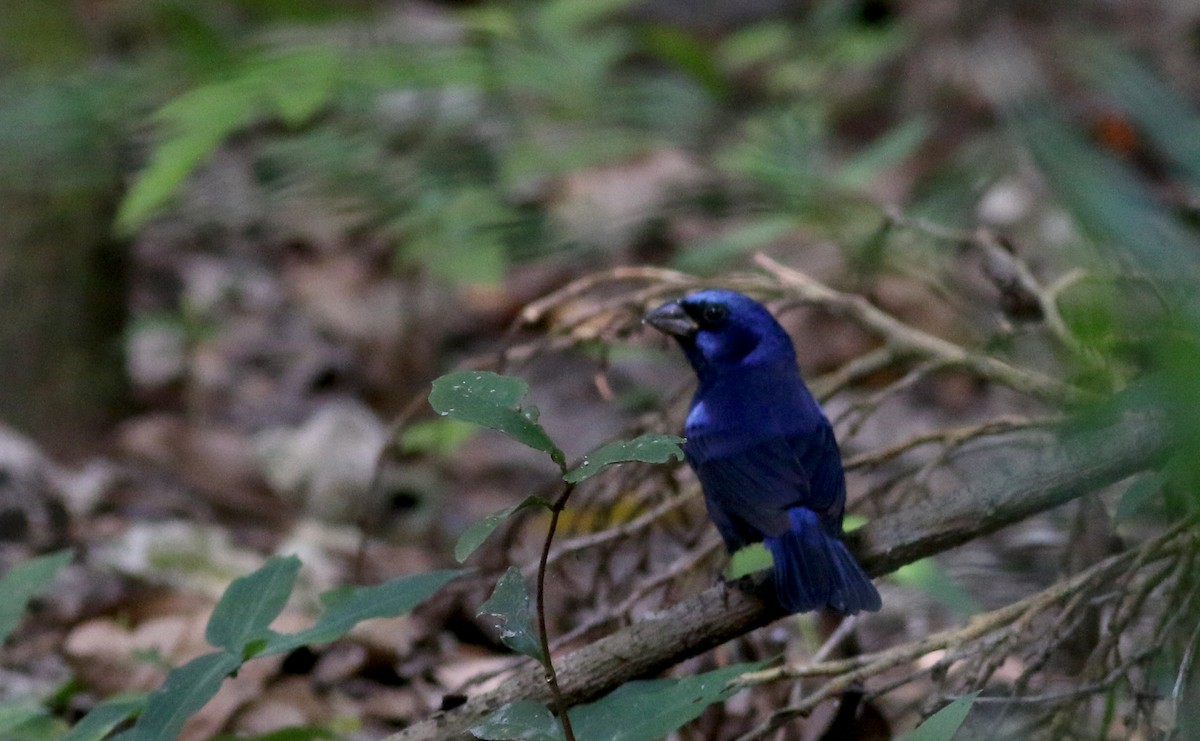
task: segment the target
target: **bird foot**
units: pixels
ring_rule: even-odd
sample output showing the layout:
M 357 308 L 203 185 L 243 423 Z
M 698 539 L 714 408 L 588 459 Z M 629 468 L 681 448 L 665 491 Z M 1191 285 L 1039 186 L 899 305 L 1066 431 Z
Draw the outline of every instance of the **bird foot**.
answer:
M 761 597 L 769 594 L 770 585 L 769 570 L 765 570 L 744 575 L 735 579 L 719 578 L 718 583 L 722 590 L 723 599 L 727 597 L 729 588 L 735 589 L 746 594 Z M 727 607 L 727 598 L 725 603 Z

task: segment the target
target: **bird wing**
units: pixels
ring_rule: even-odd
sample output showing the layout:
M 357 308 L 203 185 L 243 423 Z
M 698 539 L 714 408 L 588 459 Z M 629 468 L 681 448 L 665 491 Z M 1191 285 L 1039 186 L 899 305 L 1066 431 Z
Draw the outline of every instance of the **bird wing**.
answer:
M 704 435 L 689 437 L 685 452 L 701 483 L 713 518 L 728 543 L 731 539 L 740 543 L 757 540 L 766 535 L 778 536 L 789 528 L 788 509 L 803 506 L 816 512 L 831 531 L 838 532 L 845 496 L 844 476 L 837 446 L 831 428 L 827 425 L 820 425 L 810 433 L 775 436 L 759 440 L 733 453 L 715 454 L 712 436 Z

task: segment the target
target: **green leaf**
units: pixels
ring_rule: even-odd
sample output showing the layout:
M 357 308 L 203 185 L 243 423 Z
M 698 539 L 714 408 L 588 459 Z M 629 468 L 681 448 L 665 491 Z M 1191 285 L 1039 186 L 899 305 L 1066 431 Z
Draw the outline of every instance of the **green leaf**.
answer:
M 134 694 L 123 694 L 111 697 L 96 705 L 79 721 L 61 741 L 102 741 L 115 727 L 131 717 L 143 711 L 146 706 L 149 695 L 144 692 Z
M 244 658 L 249 658 L 245 651 L 251 642 L 267 638 L 270 634 L 269 626 L 282 610 L 292 592 L 301 561 L 295 556 L 270 558 L 260 569 L 249 575 L 234 580 L 226 590 L 213 612 L 206 629 L 206 639 L 214 646 L 225 649 Z
M 577 483 L 593 476 L 606 466 L 617 463 L 628 462 L 664 463 L 674 458 L 682 460 L 684 456 L 680 446 L 685 440 L 677 436 L 654 433 L 646 433 L 632 440 L 611 442 L 586 455 L 578 467 L 564 475 L 563 479 L 569 483 Z
M 522 509 L 533 506 L 539 506 L 550 508 L 553 504 L 541 497 L 530 496 L 518 504 L 506 507 L 475 522 L 459 537 L 454 550 L 456 560 L 461 563 L 474 553 L 498 526 L 511 515 Z
M 584 741 L 603 739 L 607 741 L 657 741 L 699 716 L 708 705 L 725 700 L 738 690 L 728 684 L 742 674 L 760 669 L 769 662 L 757 662 L 731 666 L 687 678 L 647 680 L 628 682 L 597 701 L 570 709 L 570 717 L 576 737 Z M 563 736 L 557 722 L 544 705 L 530 701 L 522 701 L 505 706 L 470 731 L 479 738 L 491 740 L 518 739 L 525 741 L 561 741 Z
M 471 733 L 478 738 L 493 741 L 561 741 L 564 737 L 559 721 L 554 717 L 546 706 L 531 700 L 521 700 L 501 707 L 482 723 L 470 729 Z
M 16 726 L 2 736 L 6 741 L 10 739 L 17 741 L 60 741 L 66 726 L 63 721 L 48 712 L 42 713 Z
M 117 741 L 158 741 L 177 738 L 185 722 L 215 696 L 225 678 L 238 669 L 243 664 L 239 657 L 226 651 L 220 651 L 201 656 L 170 672 L 161 688 L 150 695 L 142 712 L 133 728 L 117 737 Z
M 589 26 L 614 15 L 632 4 L 634 0 L 590 0 L 586 3 L 575 0 L 555 0 L 544 4 L 538 11 L 538 20 L 547 33 L 559 38 L 587 33 Z
M 861 527 L 867 524 L 868 520 L 865 516 L 858 514 L 846 514 L 843 519 L 843 531 L 848 533 Z
M 1113 518 L 1114 523 L 1122 523 L 1130 520 L 1155 497 L 1159 495 L 1169 480 L 1168 475 L 1163 471 L 1155 471 L 1136 480 L 1124 493 L 1118 503 Z
M 165 205 L 195 168 L 209 157 L 219 145 L 220 137 L 205 135 L 173 138 L 163 142 L 155 148 L 147 165 L 138 175 L 132 186 L 121 201 L 116 220 L 119 229 L 125 234 L 131 233 L 146 222 L 156 211 Z
M 49 588 L 57 573 L 71 561 L 73 554 L 71 550 L 63 550 L 34 558 L 12 567 L 0 581 L 0 643 L 3 643 L 17 626 L 30 601 L 36 596 Z
M 718 46 L 718 54 L 722 65 L 732 72 L 744 71 L 752 67 L 764 64 L 785 55 L 796 41 L 795 27 L 785 21 L 772 21 L 753 24 L 728 35 Z
M 1082 71 L 1115 98 L 1129 116 L 1135 120 L 1151 139 L 1155 147 L 1167 155 L 1184 170 L 1193 185 L 1200 185 L 1200 112 L 1161 79 L 1131 57 L 1115 49 L 1109 44 L 1104 49 L 1090 48 Z
M 1097 243 L 1131 256 L 1148 273 L 1178 282 L 1197 273 L 1196 242 L 1184 227 L 1126 165 L 1095 150 L 1045 102 L 1039 101 L 1010 106 L 1008 120 L 1014 132 L 1029 149 L 1043 174 L 1058 196 L 1076 219 L 1083 232 Z
M 413 210 L 398 222 L 404 246 L 401 256 L 415 261 L 437 276 L 450 282 L 496 285 L 503 279 L 507 265 L 506 233 L 518 219 L 515 212 L 498 198 L 496 193 L 484 187 L 459 187 L 452 189 L 431 189 L 424 193 Z
M 43 69 L 51 64 L 63 70 L 76 70 L 88 60 L 88 35 L 77 14 L 78 9 L 68 3 L 48 2 L 6 4 L 4 11 L 4 22 L 0 26 L 0 44 L 4 49 L 5 57 L 16 63 L 10 68 Z
M 800 108 L 760 115 L 746 122 L 743 137 L 716 157 L 718 166 L 736 176 L 750 180 L 779 208 L 786 213 L 802 216 L 816 204 L 823 203 L 822 198 L 828 195 L 828 184 L 823 176 L 825 164 L 821 156 L 822 125 L 811 113 Z
M 976 692 L 957 699 L 928 718 L 914 730 L 902 736 L 902 741 L 951 741 L 965 720 L 975 700 L 980 693 Z
M 728 92 L 728 86 L 717 65 L 712 45 L 708 39 L 702 39 L 696 34 L 674 26 L 662 24 L 645 26 L 640 32 L 642 44 L 648 51 L 673 64 L 690 75 L 714 95 L 723 96 Z
M 183 94 L 160 109 L 156 116 L 166 130 L 164 137 L 154 148 L 148 164 L 141 172 L 119 206 L 117 217 L 118 228 L 126 234 L 139 227 L 171 199 L 192 171 L 212 155 L 228 135 L 248 124 L 261 114 L 258 90 L 244 78 L 231 80 L 201 87 Z
M 463 8 L 458 16 L 472 34 L 477 34 L 481 36 L 490 36 L 511 41 L 517 39 L 520 35 L 521 29 L 513 10 L 509 8 L 489 5 L 480 5 Z
M 197 87 L 179 96 L 161 108 L 155 117 L 163 129 L 160 140 L 153 150 L 149 160 L 120 204 L 116 222 L 120 230 L 129 233 L 142 225 L 171 199 L 192 172 L 211 157 L 230 135 L 261 117 L 275 115 L 291 127 L 302 125 L 327 103 L 335 89 L 342 61 L 330 48 L 316 47 L 279 52 L 271 51 L 250 60 L 230 79 Z
M 898 583 L 925 591 L 930 597 L 956 613 L 968 617 L 981 611 L 979 604 L 971 594 L 948 574 L 932 558 L 924 558 L 900 567 L 892 576 Z
M 0 733 L 5 738 L 21 738 L 16 733 L 16 729 L 34 720 L 48 716 L 48 712 L 38 704 L 25 699 L 19 699 L 0 704 Z
M 684 271 L 698 273 L 712 273 L 730 261 L 771 245 L 797 229 L 798 224 L 796 218 L 790 215 L 765 215 L 756 218 L 752 221 L 724 232 L 714 237 L 700 240 L 681 251 L 672 260 L 672 266 Z
M 834 179 L 840 186 L 850 189 L 862 189 L 870 185 L 882 172 L 908 158 L 925 140 L 929 132 L 929 127 L 921 119 L 912 119 L 893 128 L 872 142 L 866 149 L 845 165 L 837 172 Z
M 528 385 L 519 378 L 504 376 L 488 371 L 464 371 L 447 374 L 435 380 L 429 398 L 430 404 L 439 414 L 500 431 L 529 447 L 548 453 L 557 464 L 565 466 L 565 455 L 553 443 L 537 421 L 536 407 L 523 408 L 518 404 L 528 392 Z
M 302 645 L 329 642 L 340 638 L 360 622 L 374 618 L 395 617 L 410 612 L 448 582 L 470 571 L 468 570 L 441 570 L 394 579 L 379 585 L 363 587 L 341 587 L 326 592 L 321 597 L 326 609 L 313 627 L 293 634 L 272 633 L 262 648 L 261 655 L 267 655 L 290 651 Z
M 254 72 L 263 94 L 271 104 L 281 120 L 290 127 L 300 127 L 327 104 L 335 88 L 342 60 L 330 47 L 314 47 L 288 50 L 263 60 Z
M 426 454 L 441 458 L 449 458 L 468 440 L 478 431 L 477 427 L 464 421 L 448 418 L 440 418 L 421 421 L 410 426 L 405 430 L 401 439 L 401 452 Z
M 683 679 L 659 679 L 628 682 L 595 702 L 572 709 L 570 713 L 573 728 L 580 739 L 604 739 L 608 741 L 657 741 L 700 715 L 708 705 L 725 700 L 738 690 L 728 684 L 742 674 L 762 668 L 767 662 L 734 665 Z
M 732 556 L 729 565 L 726 570 L 726 579 L 735 580 L 747 575 L 767 569 L 773 566 L 772 556 L 762 543 L 753 543 L 736 551 Z
M 510 566 L 498 583 L 492 595 L 480 608 L 477 615 L 495 617 L 498 623 L 499 636 L 502 642 L 511 649 L 544 662 L 545 658 L 538 636 L 532 625 L 533 611 L 527 584 L 519 569 Z

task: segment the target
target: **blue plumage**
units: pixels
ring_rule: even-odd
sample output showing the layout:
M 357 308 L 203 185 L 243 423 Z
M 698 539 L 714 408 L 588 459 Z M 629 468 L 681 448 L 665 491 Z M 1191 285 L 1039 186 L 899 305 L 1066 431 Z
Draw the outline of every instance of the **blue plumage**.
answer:
M 698 376 L 699 384 L 686 421 L 684 452 L 701 483 L 710 517 L 730 551 L 761 540 L 774 557 L 774 588 L 781 605 L 792 613 L 827 607 L 844 614 L 880 609 L 880 595 L 841 541 L 845 491 L 844 475 L 839 450 L 830 424 L 799 375 L 791 339 L 764 306 L 742 294 L 725 290 L 704 290 L 658 308 L 645 318 L 650 325 L 676 338 Z

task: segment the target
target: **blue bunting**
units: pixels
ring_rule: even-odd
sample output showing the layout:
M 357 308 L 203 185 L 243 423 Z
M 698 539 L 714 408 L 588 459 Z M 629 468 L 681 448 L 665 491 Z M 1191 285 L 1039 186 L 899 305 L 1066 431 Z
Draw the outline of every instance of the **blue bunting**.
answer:
M 841 541 L 846 486 L 840 453 L 830 424 L 800 376 L 791 339 L 764 306 L 742 294 L 725 290 L 704 290 L 659 307 L 646 317 L 646 322 L 677 340 L 698 376 L 699 384 L 686 421 L 684 453 L 701 482 L 709 515 L 731 552 L 760 540 L 774 557 L 774 590 L 781 605 L 791 613 L 827 607 L 844 615 L 881 609 L 880 595 Z

